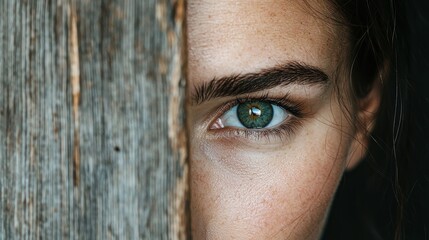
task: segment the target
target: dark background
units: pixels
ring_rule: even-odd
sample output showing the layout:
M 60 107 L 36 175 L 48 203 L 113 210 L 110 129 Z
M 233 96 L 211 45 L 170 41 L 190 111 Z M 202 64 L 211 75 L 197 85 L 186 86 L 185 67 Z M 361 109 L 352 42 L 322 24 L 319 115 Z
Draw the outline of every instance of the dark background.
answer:
M 410 239 L 414 240 L 429 239 L 429 89 L 429 0 L 405 0 L 406 9 L 400 9 L 397 14 L 407 14 L 407 30 L 397 33 L 407 37 L 408 49 L 401 57 L 402 63 L 408 63 L 408 71 L 407 84 L 409 95 L 406 102 L 409 119 L 406 125 L 408 135 L 407 139 L 409 148 L 407 152 L 407 164 L 399 166 L 404 174 L 400 181 L 406 181 L 403 189 L 398 189 L 394 177 L 395 169 L 386 170 L 381 166 L 371 165 L 371 161 L 365 161 L 353 171 L 346 173 L 340 185 L 332 207 L 330 216 L 325 230 L 324 239 Z M 370 171 L 375 180 L 368 179 L 362 180 L 362 176 L 367 176 Z M 401 195 L 403 199 L 403 204 L 398 204 Z M 402 222 L 402 228 L 398 228 L 398 222 Z
M 415 165 L 411 172 L 416 176 L 411 176 L 412 182 L 412 187 L 407 195 L 409 195 L 405 215 L 405 239 L 429 239 L 429 140 L 429 0 L 409 0 L 407 10 L 409 26 L 409 63 L 411 91 L 411 104 L 410 111 L 413 111 L 415 115 L 415 122 L 409 122 L 414 128 L 415 139 L 411 139 L 414 148 L 410 159 L 415 161 Z

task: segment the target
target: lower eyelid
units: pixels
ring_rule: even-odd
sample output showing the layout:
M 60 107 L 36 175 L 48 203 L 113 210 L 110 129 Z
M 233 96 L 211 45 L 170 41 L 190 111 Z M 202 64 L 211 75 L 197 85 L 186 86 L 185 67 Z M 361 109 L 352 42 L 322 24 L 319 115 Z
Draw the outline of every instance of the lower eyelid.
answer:
M 216 140 L 220 140 L 224 139 L 231 142 L 228 143 L 228 145 L 240 145 L 240 141 L 244 141 L 248 143 L 254 143 L 260 146 L 268 143 L 271 147 L 280 146 L 271 144 L 277 143 L 283 145 L 287 142 L 289 142 L 297 132 L 301 128 L 303 123 L 301 119 L 297 118 L 292 115 L 290 115 L 287 120 L 282 123 L 275 128 L 261 129 L 244 129 L 225 127 L 227 128 L 213 130 L 209 130 L 208 139 Z

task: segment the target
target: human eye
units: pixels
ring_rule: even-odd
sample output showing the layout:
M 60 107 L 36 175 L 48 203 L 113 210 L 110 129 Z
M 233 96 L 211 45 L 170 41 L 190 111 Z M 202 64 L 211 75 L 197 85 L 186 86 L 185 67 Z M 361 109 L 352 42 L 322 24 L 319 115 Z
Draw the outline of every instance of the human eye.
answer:
M 233 134 L 234 135 L 242 135 L 245 137 L 255 136 L 259 139 L 261 137 L 266 137 L 290 135 L 298 124 L 301 111 L 299 104 L 293 104 L 285 100 L 285 98 L 277 99 L 270 99 L 266 97 L 261 98 L 252 98 L 238 99 L 226 105 L 225 110 L 221 111 L 221 113 L 210 125 L 209 129 L 212 131 L 225 131 Z

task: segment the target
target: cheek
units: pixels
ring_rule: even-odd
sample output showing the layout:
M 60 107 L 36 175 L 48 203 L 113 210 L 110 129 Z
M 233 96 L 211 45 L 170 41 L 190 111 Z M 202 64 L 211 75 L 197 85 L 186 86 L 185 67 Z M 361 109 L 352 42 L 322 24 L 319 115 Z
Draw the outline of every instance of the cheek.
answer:
M 206 142 L 196 139 L 192 142 L 191 177 L 191 199 L 193 230 L 196 238 L 215 239 L 239 238 L 266 239 L 282 239 L 286 237 L 299 238 L 317 238 L 322 228 L 331 200 L 345 167 L 345 160 L 350 139 L 338 129 L 321 121 L 314 121 L 309 123 L 292 139 L 281 146 L 267 149 L 260 145 L 253 148 L 236 143 L 217 141 Z

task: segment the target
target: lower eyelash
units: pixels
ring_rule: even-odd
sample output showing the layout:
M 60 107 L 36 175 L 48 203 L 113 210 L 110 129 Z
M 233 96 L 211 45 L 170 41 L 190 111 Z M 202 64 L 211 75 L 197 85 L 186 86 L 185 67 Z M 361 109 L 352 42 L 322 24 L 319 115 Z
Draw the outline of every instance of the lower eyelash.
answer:
M 301 120 L 291 115 L 285 122 L 276 127 L 272 128 L 262 129 L 245 129 L 231 128 L 227 127 L 223 129 L 214 130 L 218 133 L 215 135 L 221 134 L 221 137 L 226 137 L 230 138 L 239 137 L 255 140 L 267 139 L 269 142 L 273 138 L 280 139 L 281 141 L 285 141 L 290 138 L 294 135 L 301 125 Z

